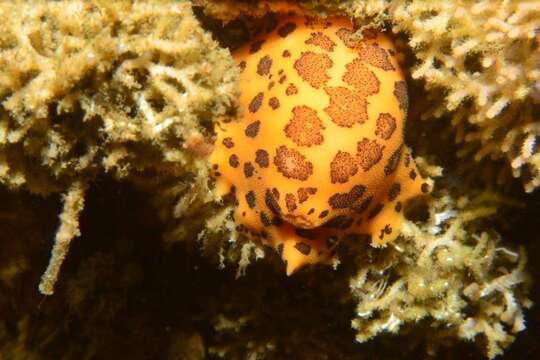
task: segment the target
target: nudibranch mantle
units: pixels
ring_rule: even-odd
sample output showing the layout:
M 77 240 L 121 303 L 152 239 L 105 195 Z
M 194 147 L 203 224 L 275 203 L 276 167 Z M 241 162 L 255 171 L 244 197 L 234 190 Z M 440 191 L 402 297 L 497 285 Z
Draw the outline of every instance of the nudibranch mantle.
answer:
M 240 68 L 240 105 L 243 111 L 241 120 L 223 119 L 216 124 L 217 139 L 211 159 L 217 190 L 220 195 L 232 194 L 236 200 L 234 218 L 238 230 L 275 248 L 287 265 L 287 275 L 306 264 L 330 261 L 336 241 L 346 236 L 369 235 L 373 246 L 381 246 L 395 239 L 399 231 L 404 201 L 431 190 L 423 180 L 402 139 L 408 105 L 407 87 L 396 57 L 396 52 L 390 40 L 384 34 L 373 31 L 364 31 L 362 41 L 352 41 L 353 27 L 347 18 L 333 18 L 321 20 L 295 15 L 286 15 L 274 27 L 233 53 Z

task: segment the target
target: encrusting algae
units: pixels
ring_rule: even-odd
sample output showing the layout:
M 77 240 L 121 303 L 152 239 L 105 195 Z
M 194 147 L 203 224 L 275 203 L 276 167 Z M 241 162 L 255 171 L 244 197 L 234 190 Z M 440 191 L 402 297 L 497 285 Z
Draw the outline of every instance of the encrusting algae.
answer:
M 530 308 L 527 256 L 533 257 L 536 232 L 515 228 L 518 217 L 534 230 L 534 201 L 512 186 L 511 172 L 524 181 L 527 192 L 538 187 L 538 44 L 540 1 L 424 1 L 418 0 L 192 1 L 34 1 L 0 2 L 0 195 L 0 354 L 9 358 L 152 358 L 165 356 L 182 359 L 387 358 L 447 354 L 452 358 L 464 355 L 463 342 L 480 348 L 490 359 L 504 352 L 520 332 L 536 344 L 534 313 L 525 320 L 525 310 Z M 56 224 L 55 211 L 61 212 L 47 272 L 42 274 Z M 81 240 L 64 263 L 71 241 L 81 235 Z M 478 188 L 498 182 L 506 192 Z M 301 265 L 330 262 L 333 267 Z
M 410 198 L 429 191 L 430 187 L 421 177 L 403 141 L 404 126 L 408 104 L 407 87 L 395 57 L 396 51 L 388 38 L 377 32 L 365 32 L 362 42 L 352 40 L 352 23 L 347 18 L 329 18 L 324 20 L 296 15 L 283 15 L 272 27 L 232 54 L 241 68 L 240 85 L 240 104 L 243 116 L 240 122 L 227 118 L 216 124 L 216 148 L 211 158 L 217 183 L 218 192 L 222 195 L 232 192 L 237 202 L 234 218 L 239 230 L 272 245 L 281 255 L 290 274 L 304 264 L 330 261 L 336 243 L 346 236 L 369 237 L 373 246 L 383 246 L 398 236 L 404 203 Z

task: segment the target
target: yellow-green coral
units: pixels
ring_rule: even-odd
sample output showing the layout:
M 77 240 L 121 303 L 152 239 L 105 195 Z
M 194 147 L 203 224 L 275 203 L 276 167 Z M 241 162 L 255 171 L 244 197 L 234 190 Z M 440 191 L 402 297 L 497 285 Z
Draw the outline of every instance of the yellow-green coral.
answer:
M 69 0 L 51 3 L 46 1 L 4 2 L 0 3 L 0 15 L 4 20 L 0 26 L 0 180 L 6 186 L 44 194 L 64 191 L 78 183 L 87 183 L 102 173 L 146 184 L 156 184 L 165 178 L 177 180 L 197 171 L 211 147 L 211 124 L 215 116 L 224 113 L 234 102 L 236 73 L 228 51 L 219 47 L 201 27 L 193 15 L 190 4 L 170 1 L 152 3 L 121 1 L 110 3 Z M 60 227 L 66 248 L 70 240 L 77 235 L 77 214 L 63 214 Z M 52 258 L 51 264 L 60 261 L 61 257 Z M 66 226 L 67 218 L 74 224 Z
M 228 51 L 220 48 L 200 27 L 193 15 L 189 4 L 172 1 L 152 4 L 122 1 L 107 5 L 101 2 L 68 1 L 56 2 L 37 1 L 17 3 L 1 3 L 0 14 L 6 20 L 1 24 L 0 61 L 1 138 L 2 182 L 12 186 L 26 185 L 32 191 L 47 193 L 51 188 L 43 188 L 39 182 L 43 177 L 53 184 L 69 184 L 73 179 L 106 171 L 122 177 L 150 170 L 156 173 L 184 173 L 191 154 L 183 151 L 204 152 L 205 133 L 200 123 L 211 122 L 213 116 L 223 113 L 233 100 L 235 72 Z M 177 141 L 178 147 L 168 146 Z
M 487 344 L 486 354 L 490 359 L 502 353 L 503 349 L 513 342 L 516 333 L 525 329 L 523 310 L 533 304 L 526 296 L 526 254 L 524 249 L 508 248 L 502 245 L 500 236 L 492 230 L 487 232 L 479 225 L 483 220 L 493 216 L 505 201 L 493 193 L 485 192 L 472 197 L 462 196 L 456 199 L 449 194 L 443 194 L 428 201 L 429 217 L 424 223 L 408 221 L 403 224 L 401 241 L 397 242 L 391 251 L 381 254 L 376 262 L 359 264 L 360 269 L 350 284 L 352 293 L 358 298 L 357 317 L 352 323 L 354 328 L 358 330 L 357 341 L 364 342 L 382 332 L 397 333 L 402 326 L 428 318 L 434 334 L 438 331 L 470 341 L 480 334 Z
M 461 158 L 478 161 L 505 159 L 514 176 L 522 178 L 526 191 L 530 192 L 540 185 L 540 153 L 535 142 L 540 132 L 537 124 L 540 119 L 535 111 L 538 107 L 533 100 L 540 81 L 540 50 L 537 35 L 540 30 L 540 1 L 483 1 L 415 1 L 411 2 L 395 1 L 390 11 L 394 32 L 406 32 L 409 37 L 408 43 L 418 60 L 411 74 L 413 78 L 424 80 L 428 89 L 433 92 L 433 107 L 429 113 L 424 114 L 424 119 L 432 116 L 439 117 L 449 113 L 451 117 L 451 128 L 460 147 L 458 154 Z

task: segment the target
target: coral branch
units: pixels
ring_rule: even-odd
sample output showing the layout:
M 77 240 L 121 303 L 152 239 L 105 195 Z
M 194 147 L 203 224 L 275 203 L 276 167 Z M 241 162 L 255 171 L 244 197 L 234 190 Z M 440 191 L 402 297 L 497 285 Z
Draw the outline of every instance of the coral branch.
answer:
M 46 270 L 42 276 L 39 286 L 40 292 L 45 295 L 53 295 L 55 286 L 62 264 L 67 255 L 72 240 L 80 235 L 79 222 L 79 216 L 84 207 L 84 198 L 87 187 L 86 183 L 82 181 L 75 181 L 68 190 L 63 199 L 64 203 L 62 212 L 59 217 L 60 223 L 57 233 L 56 233 L 50 261 Z

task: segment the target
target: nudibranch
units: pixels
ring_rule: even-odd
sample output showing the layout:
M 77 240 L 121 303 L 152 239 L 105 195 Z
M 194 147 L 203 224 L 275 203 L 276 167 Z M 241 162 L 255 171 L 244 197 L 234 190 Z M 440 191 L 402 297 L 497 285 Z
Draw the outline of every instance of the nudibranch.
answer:
M 403 139 L 403 135 L 408 104 L 407 86 L 396 58 L 396 50 L 388 37 L 373 30 L 363 31 L 363 40 L 355 41 L 352 23 L 346 18 L 317 19 L 289 14 L 233 54 L 240 68 L 240 93 L 241 120 L 223 119 L 216 124 L 217 139 L 211 158 L 217 191 L 221 195 L 232 194 L 235 198 L 234 220 L 238 230 L 275 248 L 286 264 L 288 275 L 303 265 L 330 261 L 337 241 L 347 236 L 370 237 L 372 246 L 382 246 L 395 239 L 399 232 L 404 202 L 413 197 L 430 191 L 430 185 L 422 179 Z

